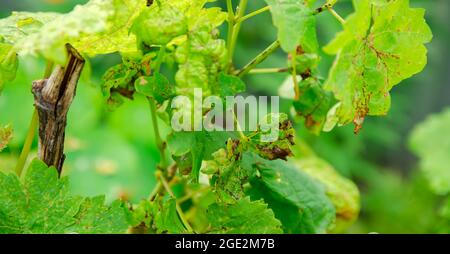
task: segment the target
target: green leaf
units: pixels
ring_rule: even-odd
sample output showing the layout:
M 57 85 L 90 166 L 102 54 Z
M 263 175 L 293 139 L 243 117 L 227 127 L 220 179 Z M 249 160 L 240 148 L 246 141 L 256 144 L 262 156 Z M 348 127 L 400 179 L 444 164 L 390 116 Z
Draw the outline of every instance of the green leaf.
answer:
M 158 45 L 164 46 L 180 35 L 186 34 L 188 30 L 187 17 L 180 9 L 175 7 L 169 1 L 165 1 L 160 4 L 155 4 L 143 11 L 135 21 L 130 31 L 137 36 L 140 43 L 147 46 Z
M 329 92 L 324 90 L 317 78 L 311 77 L 304 80 L 300 81 L 299 85 L 300 95 L 299 100 L 294 101 L 293 104 L 297 114 L 305 119 L 305 126 L 315 134 L 319 134 L 322 130 L 325 123 L 327 119 L 327 114 L 332 105 L 333 99 L 333 95 Z
M 0 92 L 1 94 L 5 81 L 11 81 L 15 79 L 16 74 L 18 66 L 18 60 L 17 55 L 12 46 L 8 44 L 5 44 L 0 42 Z
M 200 168 L 203 160 L 207 160 L 212 159 L 212 154 L 216 151 L 226 146 L 226 141 L 235 134 L 234 133 L 224 132 L 214 131 L 216 132 L 199 131 L 197 132 L 174 132 L 169 135 L 167 139 L 168 147 L 171 152 L 176 156 L 180 156 L 189 152 L 191 153 L 192 157 L 192 177 L 194 182 L 197 182 L 198 180 Z
M 329 76 L 325 84 L 325 88 L 332 91 L 336 97 L 341 103 L 336 113 L 340 124 L 346 124 L 353 121 L 356 125 L 355 132 L 360 129 L 366 115 L 386 115 L 390 107 L 390 96 L 389 92 L 395 85 L 421 71 L 427 63 L 426 49 L 424 44 L 430 41 L 432 37 L 431 30 L 423 19 L 425 10 L 410 8 L 408 0 L 377 1 L 365 0 L 354 1 L 355 13 L 349 16 L 345 24 L 344 29 L 324 50 L 328 53 L 337 55 L 335 62 L 330 71 Z
M 143 76 L 136 80 L 135 87 L 136 91 L 148 97 L 154 98 L 158 103 L 162 103 L 166 100 L 174 96 L 175 94 L 174 86 L 170 84 L 169 80 L 163 75 L 159 73 L 155 73 L 153 76 L 147 77 Z
M 358 189 L 354 183 L 340 175 L 332 166 L 322 159 L 315 157 L 309 157 L 302 159 L 294 159 L 293 163 L 304 172 L 313 178 L 324 184 L 328 198 L 330 199 L 334 206 L 336 211 L 336 225 L 332 230 L 332 232 L 341 232 L 355 221 L 358 216 L 360 208 L 360 197 Z
M 176 199 L 171 198 L 164 202 L 160 209 L 155 216 L 155 225 L 158 233 L 166 233 L 175 234 L 186 233 L 186 230 L 179 217 L 176 208 Z
M 267 4 L 271 7 L 270 9 L 272 16 L 274 25 L 278 28 L 278 39 L 283 50 L 289 53 L 291 53 L 296 50 L 297 46 L 301 45 L 307 52 L 316 52 L 318 47 L 315 19 L 313 15 L 313 10 L 311 7 L 311 1 L 297 0 L 265 0 Z
M 110 206 L 104 206 L 104 197 L 88 198 L 84 198 L 70 195 L 68 182 L 67 178 L 58 179 L 58 174 L 55 168 L 48 168 L 43 162 L 36 160 L 31 163 L 22 183 L 14 174 L 6 175 L 0 172 L 0 184 L 2 187 L 0 190 L 0 233 L 123 233 L 127 230 L 128 226 L 123 208 L 119 202 L 115 202 Z
M 283 229 L 285 233 L 325 233 L 332 225 L 335 219 L 335 208 L 327 196 L 325 190 L 324 186 L 291 164 L 281 160 L 268 161 L 250 153 L 244 153 L 241 165 L 249 170 L 255 169 L 256 173 L 250 180 L 251 187 L 248 192 L 253 199 L 263 199 L 275 213 L 275 217 L 281 221 L 283 225 Z
M 13 137 L 13 130 L 11 126 L 9 125 L 7 125 L 3 127 L 0 127 L 0 152 L 7 147 L 8 144 Z
M 239 93 L 244 92 L 245 92 L 246 88 L 246 86 L 244 82 L 238 77 L 221 73 L 219 76 L 219 87 L 220 91 L 219 93 L 222 98 L 224 98 L 228 96 L 234 96 Z
M 109 9 L 112 10 L 106 20 L 106 28 L 100 32 L 92 34 L 88 36 L 82 36 L 75 42 L 72 43 L 79 52 L 93 56 L 101 54 L 107 54 L 117 52 L 127 53 L 136 51 L 137 40 L 135 36 L 129 32 L 130 29 L 134 21 L 145 8 L 146 6 L 145 1 L 139 0 L 109 0 Z
M 207 214 L 208 219 L 211 225 L 211 233 L 228 234 L 277 234 L 282 233 L 280 221 L 275 218 L 272 210 L 268 208 L 266 204 L 260 200 L 256 201 L 251 201 L 250 201 L 249 197 L 242 199 L 233 204 L 213 204 L 208 207 Z
M 219 34 L 217 28 L 227 17 L 226 13 L 223 13 L 220 8 L 202 8 L 206 1 L 193 1 L 188 4 L 186 14 L 188 21 L 188 32 L 185 39 L 177 48 L 175 54 L 175 59 L 179 66 L 175 78 L 177 86 L 177 94 L 192 95 L 194 88 L 202 88 L 203 96 L 208 96 L 219 90 L 218 85 L 219 74 L 224 71 L 227 63 L 227 53 L 226 44 L 224 40 L 218 38 Z
M 147 200 L 143 200 L 137 205 L 132 207 L 132 209 L 128 210 L 127 209 L 128 220 L 129 224 L 133 227 L 137 227 L 141 225 L 145 226 L 146 228 L 150 228 L 152 225 L 154 214 L 154 203 L 152 203 Z
M 450 169 L 449 171 L 450 159 L 449 155 L 450 153 L 450 133 L 449 129 L 450 121 L 450 108 L 448 108 L 441 113 L 431 116 L 424 122 L 415 127 L 410 137 L 410 146 L 413 152 L 419 156 L 420 160 L 420 167 L 429 182 L 432 189 L 435 193 L 442 195 L 450 194 Z
M 1 20 L 0 24 L 5 24 L 6 28 L 0 29 L 0 35 L 6 38 L 7 43 L 14 44 L 15 49 L 22 55 L 32 54 L 33 55 L 39 54 L 50 60 L 63 64 L 66 58 L 65 44 L 69 43 L 73 45 L 80 53 L 92 56 L 116 52 L 128 52 L 135 51 L 136 47 L 136 38 L 129 34 L 129 29 L 137 15 L 145 8 L 145 1 L 137 0 L 90 0 L 87 4 L 76 6 L 72 11 L 66 14 L 46 13 L 14 13 L 11 17 Z
M 42 27 L 46 24 L 60 17 L 63 14 L 55 13 L 49 13 L 39 12 L 35 13 L 29 12 L 12 12 L 11 16 L 0 20 L 0 38 L 3 38 L 5 43 L 13 45 L 23 39 L 27 36 L 39 32 Z

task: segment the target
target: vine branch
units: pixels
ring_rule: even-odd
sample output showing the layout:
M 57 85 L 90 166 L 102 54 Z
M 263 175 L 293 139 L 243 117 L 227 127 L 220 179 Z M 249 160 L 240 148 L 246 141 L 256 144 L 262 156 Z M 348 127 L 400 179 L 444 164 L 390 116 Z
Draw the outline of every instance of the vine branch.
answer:
M 248 73 L 255 67 L 262 62 L 276 50 L 280 47 L 280 44 L 278 40 L 277 40 L 270 45 L 252 60 L 245 66 L 240 70 L 236 72 L 237 77 L 242 77 Z
M 35 136 L 35 133 L 39 123 L 38 112 L 37 114 L 36 108 L 34 108 L 31 121 L 28 130 L 25 142 L 23 147 L 15 169 L 16 174 L 20 177 L 21 175 L 31 149 L 32 144 Z M 50 76 L 54 65 L 52 61 L 48 61 L 46 67 L 43 77 L 43 79 L 48 79 Z

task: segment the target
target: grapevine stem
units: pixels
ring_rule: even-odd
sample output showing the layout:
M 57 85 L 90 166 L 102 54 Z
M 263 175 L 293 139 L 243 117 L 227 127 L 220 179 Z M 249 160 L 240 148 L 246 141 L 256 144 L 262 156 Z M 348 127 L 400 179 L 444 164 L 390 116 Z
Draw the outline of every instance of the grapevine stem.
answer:
M 32 117 L 27 134 L 26 139 L 16 166 L 15 171 L 18 176 L 21 176 L 31 148 L 39 122 L 39 117 L 36 109 L 34 109 Z M 53 63 L 52 61 L 48 61 L 46 67 L 43 78 L 46 79 L 50 77 L 53 67 Z
M 237 19 L 236 23 L 240 23 L 255 16 L 270 10 L 270 6 L 265 6 L 267 7 L 264 7 L 251 13 L 244 16 L 238 19 Z
M 231 52 L 232 39 L 234 31 L 235 19 L 235 15 L 233 10 L 232 1 L 233 0 L 227 0 L 228 20 L 228 25 L 227 44 L 227 69 L 231 69 L 230 68 L 232 64 L 233 56 Z
M 157 113 L 155 100 L 152 98 L 148 98 L 149 103 L 151 112 L 152 121 L 155 137 L 156 144 L 159 150 L 160 154 L 161 162 L 161 167 L 165 169 L 167 165 L 167 161 L 165 155 L 165 146 L 163 141 L 160 135 L 159 127 L 157 117 Z
M 328 2 L 316 9 L 315 10 L 313 14 L 316 15 L 321 13 L 327 10 L 328 10 L 334 6 L 337 1 L 334 1 L 334 3 L 330 3 L 327 1 Z
M 249 142 L 249 138 L 245 135 L 239 122 L 237 118 L 235 113 L 233 112 L 234 121 L 236 122 L 236 127 L 239 134 L 242 140 L 247 142 L 248 140 Z
M 229 62 L 232 63 L 232 57 L 233 57 L 237 41 L 241 26 L 242 23 L 235 23 L 235 20 L 239 20 L 241 18 L 245 15 L 246 7 L 247 9 L 248 0 L 241 0 L 238 7 L 237 11 L 237 15 L 235 16 L 233 21 L 234 27 L 232 32 L 228 50 Z
M 155 99 L 148 97 L 148 101 L 150 106 L 152 122 L 154 131 L 156 144 L 160 152 L 161 164 L 162 169 L 167 167 L 167 161 L 165 155 L 165 145 L 162 139 L 160 134 L 157 116 L 157 111 Z M 157 57 L 155 69 L 154 73 L 159 73 L 164 56 L 165 52 L 165 46 L 162 46 L 159 52 Z
M 295 96 L 295 100 L 299 100 L 300 96 L 300 92 L 298 84 L 297 76 L 296 63 L 296 57 L 297 53 L 295 49 L 294 52 L 292 54 L 292 75 L 294 87 Z
M 194 232 L 192 228 L 187 221 L 183 212 L 177 201 L 176 202 L 176 209 L 179 216 L 183 224 L 189 233 L 193 233 Z M 166 180 L 162 174 L 159 174 L 159 178 L 162 184 L 167 192 L 171 197 L 172 198 L 176 200 L 176 196 L 175 196 Z
M 330 13 L 343 25 L 345 25 L 345 21 L 334 9 L 330 8 L 329 9 Z
M 159 51 L 158 54 L 155 65 L 155 69 L 154 71 L 155 73 L 159 73 L 160 71 L 161 66 L 164 58 L 165 52 L 166 47 L 164 46 L 162 46 Z
M 259 69 L 253 69 L 248 72 L 248 74 L 263 74 L 280 73 L 288 72 L 292 69 L 288 68 L 261 68 Z
M 161 190 L 163 186 L 162 185 L 160 181 L 159 180 L 149 196 L 149 200 L 152 201 L 154 200 L 157 195 Z
M 262 52 L 258 55 L 252 60 L 242 69 L 237 72 L 237 76 L 241 77 L 247 74 L 248 73 L 255 67 L 262 62 L 267 59 L 268 55 L 269 56 L 276 50 L 280 47 L 280 45 L 279 41 L 275 41 Z
M 38 114 L 36 110 L 33 111 L 32 119 L 30 123 L 25 142 L 23 147 L 18 161 L 16 167 L 15 171 L 18 176 L 21 176 L 23 169 L 29 154 L 35 135 L 36 131 L 39 121 Z
M 345 24 L 345 21 L 333 8 L 337 1 L 332 1 L 334 2 L 327 3 L 318 8 L 314 11 L 313 15 L 316 15 L 321 13 L 327 10 L 343 25 Z

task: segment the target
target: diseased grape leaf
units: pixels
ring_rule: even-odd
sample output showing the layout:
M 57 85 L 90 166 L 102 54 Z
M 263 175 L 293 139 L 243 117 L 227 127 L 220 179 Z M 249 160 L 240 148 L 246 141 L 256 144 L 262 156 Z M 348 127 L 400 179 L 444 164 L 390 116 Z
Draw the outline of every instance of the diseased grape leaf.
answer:
M 271 113 L 266 115 L 258 126 L 257 130 L 249 135 L 251 141 L 256 149 L 251 146 L 249 148 L 254 150 L 259 156 L 270 160 L 281 159 L 286 160 L 288 156 L 293 156 L 291 148 L 294 143 L 295 130 L 294 129 L 291 122 L 286 114 L 282 113 Z
M 192 178 L 194 182 L 198 181 L 200 168 L 203 160 L 208 160 L 212 159 L 212 154 L 216 151 L 226 146 L 226 141 L 235 134 L 232 132 L 222 132 L 216 131 L 212 132 L 202 131 L 192 132 L 173 132 L 167 137 L 168 149 L 176 156 L 181 156 L 191 152 L 192 160 Z
M 450 194 L 450 132 L 449 128 L 450 122 L 450 107 L 438 114 L 430 116 L 427 120 L 415 127 L 410 137 L 410 146 L 413 152 L 419 156 L 420 160 L 420 167 L 428 180 L 433 191 L 441 195 L 445 195 Z
M 207 210 L 207 215 L 211 228 L 210 233 L 229 234 L 277 234 L 282 233 L 280 221 L 275 218 L 272 210 L 267 207 L 267 204 L 260 200 L 256 201 L 251 201 L 247 196 L 233 204 L 228 204 L 216 203 L 209 206 Z
M 317 39 L 315 18 L 313 14 L 314 10 L 311 6 L 314 1 L 302 0 L 265 0 L 270 7 L 271 12 L 274 25 L 278 28 L 278 39 L 283 50 L 289 53 L 291 53 L 296 50 L 297 46 L 300 45 L 309 52 L 316 52 L 318 47 Z
M 162 103 L 166 100 L 169 99 L 175 95 L 175 89 L 174 87 L 165 76 L 159 73 L 154 73 L 154 76 L 147 77 L 143 76 L 136 80 L 135 87 L 136 91 L 148 97 L 154 98 L 158 103 Z
M 210 184 L 213 188 L 217 200 L 221 203 L 225 203 L 232 204 L 246 196 L 245 194 L 244 187 L 252 173 L 246 169 L 240 166 L 239 160 L 240 156 L 238 150 L 243 148 L 239 145 L 239 141 L 230 139 L 227 143 L 227 150 L 221 149 L 213 153 L 213 160 L 209 160 L 204 163 L 204 167 L 202 167 L 202 172 L 211 176 Z
M 138 78 L 143 75 L 149 75 L 142 69 L 149 64 L 143 63 L 144 59 L 141 54 L 133 53 L 129 54 L 122 54 L 122 63 L 121 63 L 110 68 L 106 71 L 102 78 L 103 82 L 101 86 L 103 95 L 107 104 L 110 109 L 114 109 L 119 106 L 123 104 L 124 98 L 133 99 L 135 91 L 135 83 Z
M 263 199 L 275 213 L 275 217 L 281 221 L 283 225 L 283 229 L 285 233 L 325 233 L 332 225 L 335 219 L 335 209 L 332 203 L 326 195 L 324 186 L 297 168 L 292 164 L 281 160 L 267 161 L 251 153 L 244 153 L 241 165 L 249 170 L 252 168 L 258 171 L 250 180 L 251 187 L 248 192 L 252 199 Z
M 133 205 L 131 209 L 127 209 L 127 218 L 130 226 L 133 227 L 143 226 L 148 229 L 152 227 L 152 225 L 154 217 L 154 203 L 150 202 L 147 200 L 142 200 L 140 203 L 134 206 Z
M 322 183 L 325 187 L 327 195 L 335 207 L 336 213 L 336 225 L 332 228 L 332 232 L 341 232 L 355 221 L 358 216 L 360 208 L 360 198 L 358 189 L 354 183 L 343 177 L 329 164 L 325 160 L 312 156 L 307 158 L 297 159 L 293 159 L 293 163 L 302 171 Z
M 68 182 L 67 178 L 58 179 L 58 174 L 55 168 L 48 168 L 42 161 L 34 160 L 28 169 L 22 183 L 16 175 L 12 174 L 6 175 L 0 172 L 0 184 L 2 187 L 0 190 L 0 233 L 125 233 L 128 227 L 125 214 L 121 202 L 117 201 L 109 206 L 104 206 L 104 197 L 86 198 L 70 195 Z
M 7 125 L 3 127 L 0 126 L 0 152 L 7 147 L 8 143 L 9 143 L 13 136 L 13 131 L 11 126 L 9 125 Z
M 300 81 L 298 86 L 299 86 L 300 95 L 299 100 L 293 102 L 294 107 L 298 115 L 305 119 L 305 126 L 315 134 L 319 134 L 322 130 L 325 123 L 327 119 L 327 114 L 331 106 L 332 106 L 333 98 L 332 94 L 328 91 L 324 90 L 320 82 L 317 78 L 311 77 L 304 80 Z
M 424 19 L 424 9 L 409 8 L 409 0 L 380 0 L 376 1 L 370 0 L 354 0 L 355 12 L 347 18 L 344 28 L 331 43 L 323 49 L 328 53 L 337 55 L 334 64 L 330 71 L 329 76 L 324 86 L 333 92 L 335 96 L 341 103 L 336 112 L 340 124 L 355 123 L 355 133 L 361 128 L 366 115 L 386 115 L 390 107 L 390 96 L 389 92 L 395 85 L 421 71 L 426 64 L 427 60 L 425 44 L 431 40 L 432 36 L 430 29 Z

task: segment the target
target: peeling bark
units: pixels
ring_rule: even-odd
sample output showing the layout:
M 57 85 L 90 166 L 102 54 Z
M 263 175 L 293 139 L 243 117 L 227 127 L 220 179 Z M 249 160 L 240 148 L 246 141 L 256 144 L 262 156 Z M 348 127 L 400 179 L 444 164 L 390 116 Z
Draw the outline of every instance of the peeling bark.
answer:
M 38 154 L 39 158 L 49 166 L 53 166 L 57 168 L 60 175 L 65 158 L 64 151 L 65 128 L 67 121 L 67 114 L 76 92 L 77 84 L 83 68 L 85 61 L 79 53 L 71 46 L 68 43 L 66 46 L 68 55 L 68 59 L 65 67 L 59 66 L 56 67 L 49 79 L 38 80 L 33 82 L 33 86 L 32 91 L 34 95 L 35 104 L 39 117 L 39 143 Z

